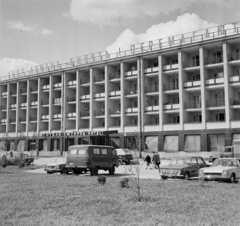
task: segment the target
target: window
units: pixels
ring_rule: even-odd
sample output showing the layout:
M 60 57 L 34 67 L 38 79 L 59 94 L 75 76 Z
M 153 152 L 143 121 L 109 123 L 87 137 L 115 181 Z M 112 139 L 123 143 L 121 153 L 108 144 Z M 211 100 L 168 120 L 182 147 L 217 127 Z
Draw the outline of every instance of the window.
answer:
M 93 154 L 100 154 L 100 149 L 96 148 L 93 149 Z
M 155 120 L 155 124 L 159 125 L 159 117 L 156 117 Z
M 201 151 L 201 136 L 199 135 L 186 135 L 185 138 L 184 151 L 189 152 L 196 152 Z
M 191 163 L 192 164 L 197 164 L 197 159 L 196 158 L 192 158 Z
M 125 137 L 125 147 L 129 149 L 136 149 L 138 146 L 137 142 L 137 138 L 133 136 L 127 136 L 129 137 Z
M 177 152 L 179 150 L 178 145 L 179 141 L 179 137 L 177 136 L 165 136 L 164 139 L 164 151 L 167 152 Z
M 233 140 L 240 140 L 240 134 L 233 134 Z
M 103 155 L 107 155 L 107 149 L 101 149 L 101 151 Z
M 201 158 L 197 158 L 198 163 L 199 165 L 203 165 L 204 163 L 202 159 Z
M 51 151 L 55 151 L 60 150 L 60 139 L 51 139 Z
M 69 151 L 69 155 L 76 155 L 77 153 L 77 149 L 70 149 Z
M 144 149 L 151 152 L 156 151 L 158 151 L 158 136 L 146 136 L 145 139 L 145 147 Z
M 152 65 L 155 67 L 158 67 L 158 62 L 156 62 Z
M 89 144 L 89 138 L 87 137 L 85 138 L 83 137 L 78 139 L 78 144 Z
M 223 134 L 216 134 L 214 135 L 210 135 L 208 136 L 209 148 L 210 151 L 223 151 L 225 146 L 225 138 Z
M 200 81 L 200 74 L 196 74 L 198 75 L 193 75 L 193 81 Z
M 180 121 L 180 120 L 179 116 L 173 116 L 173 123 L 179 123 Z
M 114 137 L 110 137 L 110 146 L 113 146 L 115 148 L 119 148 L 120 146 L 120 138 Z
M 47 149 L 47 142 L 48 144 L 47 139 L 40 139 L 39 142 L 39 151 L 47 151 L 48 147 Z
M 214 116 L 216 116 L 216 121 L 225 121 L 225 113 L 218 113 Z

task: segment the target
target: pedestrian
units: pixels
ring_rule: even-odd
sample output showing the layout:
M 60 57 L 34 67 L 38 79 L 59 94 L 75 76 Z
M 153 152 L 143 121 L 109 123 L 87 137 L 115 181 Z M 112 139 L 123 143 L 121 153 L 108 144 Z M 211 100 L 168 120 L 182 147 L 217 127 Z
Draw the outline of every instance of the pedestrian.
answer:
M 149 155 L 147 155 L 144 161 L 145 163 L 146 161 L 147 167 L 146 165 L 146 169 L 148 169 L 148 166 L 150 170 L 151 158 Z
M 160 161 L 160 157 L 157 151 L 156 154 L 154 151 L 153 159 L 152 160 L 154 164 L 154 168 L 155 168 L 159 169 Z

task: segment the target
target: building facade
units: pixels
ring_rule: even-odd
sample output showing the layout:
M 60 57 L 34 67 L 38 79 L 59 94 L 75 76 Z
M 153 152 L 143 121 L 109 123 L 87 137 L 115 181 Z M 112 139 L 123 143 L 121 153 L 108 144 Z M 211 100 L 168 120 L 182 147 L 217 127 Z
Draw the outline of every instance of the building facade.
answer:
M 231 145 L 233 139 L 240 139 L 240 22 L 225 25 L 138 44 L 132 45 L 130 50 L 111 54 L 107 52 L 72 58 L 69 63 L 63 64 L 56 62 L 38 66 L 27 72 L 20 71 L 12 72 L 7 76 L 0 79 L 0 150 L 21 150 L 30 151 L 34 155 L 63 155 L 69 145 L 78 144 L 87 144 L 112 145 L 116 147 L 134 148 L 139 147 L 144 151 L 160 151 L 161 157 L 170 157 L 178 155 L 199 155 L 205 157 L 210 156 L 212 151 L 220 151 L 227 145 Z

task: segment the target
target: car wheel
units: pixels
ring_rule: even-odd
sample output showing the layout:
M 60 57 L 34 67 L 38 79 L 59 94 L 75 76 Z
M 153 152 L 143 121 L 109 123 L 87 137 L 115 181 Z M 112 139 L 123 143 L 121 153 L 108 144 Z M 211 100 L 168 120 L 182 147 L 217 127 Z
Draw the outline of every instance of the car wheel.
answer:
M 94 175 L 98 175 L 98 167 L 94 167 L 93 172 L 94 170 Z
M 90 169 L 90 176 L 94 176 L 94 169 Z
M 109 173 L 110 175 L 114 175 L 115 171 L 115 166 L 111 166 L 113 167 L 110 169 L 109 168 Z
M 184 178 L 185 180 L 189 180 L 190 176 L 189 172 L 185 172 L 184 174 Z
M 235 183 L 236 181 L 236 179 L 235 174 L 232 174 L 229 180 L 230 183 Z
M 52 172 L 48 172 L 47 170 L 47 174 L 52 174 Z
M 78 175 L 79 175 L 79 170 L 77 169 L 73 169 L 73 174 Z
M 66 174 L 67 175 L 68 174 L 68 170 L 65 168 L 63 168 L 61 172 L 61 174 Z
M 86 170 L 85 168 L 84 173 L 87 173 L 87 169 Z

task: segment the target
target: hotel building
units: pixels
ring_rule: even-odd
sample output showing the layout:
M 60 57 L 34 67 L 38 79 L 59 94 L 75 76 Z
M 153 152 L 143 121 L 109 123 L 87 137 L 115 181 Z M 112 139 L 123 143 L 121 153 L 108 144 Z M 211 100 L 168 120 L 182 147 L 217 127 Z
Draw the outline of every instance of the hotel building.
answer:
M 233 139 L 240 139 L 240 22 L 237 22 L 188 33 L 132 45 L 129 50 L 125 51 L 120 50 L 116 53 L 102 52 L 71 58 L 69 62 L 62 64 L 55 62 L 37 66 L 26 72 L 22 71 L 11 72 L 5 77 L 0 77 L 0 150 L 22 149 L 41 156 L 52 155 L 63 155 L 69 146 L 75 144 L 88 144 L 111 145 L 117 147 L 134 148 L 141 139 L 141 147 L 143 151 L 153 151 L 160 150 L 160 157 L 170 157 L 178 155 L 199 155 L 205 157 L 210 156 L 212 151 L 220 151 L 227 145 L 231 145 Z

